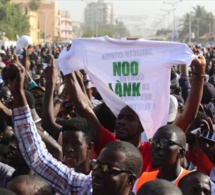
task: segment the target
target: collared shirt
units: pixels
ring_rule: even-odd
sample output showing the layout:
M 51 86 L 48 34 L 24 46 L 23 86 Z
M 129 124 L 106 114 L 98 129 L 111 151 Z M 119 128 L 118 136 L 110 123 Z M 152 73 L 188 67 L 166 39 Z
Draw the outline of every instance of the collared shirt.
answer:
M 44 143 L 41 139 L 37 132 L 35 124 L 31 116 L 30 110 L 28 106 L 25 106 L 13 109 L 13 113 L 14 127 L 15 134 L 19 142 L 19 146 L 22 154 L 29 167 L 35 171 L 39 175 L 47 181 L 51 185 L 54 190 L 60 194 L 71 195 L 92 195 L 92 179 L 91 175 L 86 175 L 79 173 L 75 172 L 74 169 L 69 168 L 65 165 L 59 161 L 52 157 L 52 156 L 47 150 Z

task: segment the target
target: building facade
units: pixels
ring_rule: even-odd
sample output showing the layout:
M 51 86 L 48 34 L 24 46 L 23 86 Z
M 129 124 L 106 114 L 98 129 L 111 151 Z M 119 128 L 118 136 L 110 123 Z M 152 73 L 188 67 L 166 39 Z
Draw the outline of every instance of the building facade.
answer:
M 24 13 L 29 17 L 30 29 L 30 34 L 28 34 L 32 37 L 34 44 L 53 42 L 56 42 L 69 39 L 71 40 L 72 36 L 72 22 L 68 11 L 64 11 L 58 10 L 57 2 L 49 0 L 42 0 L 40 6 L 36 11 L 30 10 L 30 8 L 29 4 L 32 0 L 12 0 L 9 2 L 17 4 L 21 4 L 23 8 L 23 13 Z
M 73 33 L 72 24 L 72 20 L 70 18 L 69 12 L 67 11 L 62 11 L 61 9 L 60 14 L 60 38 L 63 40 L 71 40 L 72 38 Z
M 98 0 L 98 2 L 95 2 L 89 3 L 85 9 L 85 28 L 87 28 L 93 31 L 97 29 L 99 24 L 113 24 L 113 5 L 110 3 L 106 3 L 101 0 Z

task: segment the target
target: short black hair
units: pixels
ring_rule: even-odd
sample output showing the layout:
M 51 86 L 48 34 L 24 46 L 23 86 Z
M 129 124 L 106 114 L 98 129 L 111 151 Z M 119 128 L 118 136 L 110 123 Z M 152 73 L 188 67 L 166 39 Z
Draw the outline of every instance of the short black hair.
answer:
M 35 175 L 20 175 L 11 180 L 8 184 L 8 186 L 25 182 L 27 184 L 28 184 L 32 185 L 34 190 L 35 190 L 35 195 L 52 195 L 53 193 L 53 191 L 49 183 L 45 182 L 47 181 L 42 178 L 42 177 Z
M 210 183 L 210 178 L 205 174 L 199 171 L 194 171 L 190 172 L 190 173 L 186 175 L 181 179 L 180 180 L 178 184 L 178 186 L 182 191 L 183 193 L 183 189 L 187 187 L 187 184 L 188 186 L 190 182 L 195 182 L 196 184 L 197 180 L 198 179 L 195 179 L 195 176 L 203 176 L 208 178 L 208 182 Z M 193 178 L 194 180 L 192 180 Z
M 115 116 L 108 106 L 103 102 L 104 103 L 102 103 L 98 105 L 94 108 L 93 109 L 93 110 L 99 121 L 104 127 L 112 132 L 114 132 L 115 128 L 116 117 Z
M 182 195 L 182 193 L 179 188 L 175 186 L 175 185 L 168 181 L 163 179 L 158 179 L 151 181 L 147 182 L 141 186 L 137 193 L 137 195 L 152 195 L 150 194 L 157 195 Z
M 75 117 L 77 118 L 73 118 L 70 120 L 65 120 L 62 125 L 62 132 L 67 131 L 81 131 L 85 135 L 86 141 L 87 143 L 94 142 L 95 136 L 95 132 L 93 124 L 88 120 L 84 118 L 80 117 Z
M 175 133 L 177 137 L 177 143 L 181 145 L 184 149 L 186 146 L 186 136 L 184 132 L 183 133 L 182 129 L 177 126 L 173 125 L 163 125 L 165 126 L 161 126 L 156 132 L 154 136 L 159 133 L 163 134 L 162 133 L 162 132 L 165 133 L 165 132 L 168 133 L 173 133 L 171 134 Z
M 128 171 L 132 174 L 134 174 L 138 177 L 140 175 L 142 168 L 143 161 L 142 156 L 139 151 L 137 147 L 136 147 L 132 144 L 128 142 L 122 141 L 116 141 L 108 144 L 105 148 L 109 149 L 107 150 L 112 150 L 112 151 L 124 153 L 126 157 L 126 159 L 123 165 L 124 169 Z

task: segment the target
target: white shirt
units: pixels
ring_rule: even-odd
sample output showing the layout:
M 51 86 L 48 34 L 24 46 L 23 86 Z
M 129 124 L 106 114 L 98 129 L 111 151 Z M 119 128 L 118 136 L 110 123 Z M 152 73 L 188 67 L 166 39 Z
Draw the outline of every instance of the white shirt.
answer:
M 84 38 L 74 39 L 72 46 L 68 52 L 64 48 L 59 57 L 59 65 L 62 72 L 66 75 L 77 69 L 86 69 L 89 75 L 104 101 L 111 110 L 117 116 L 119 112 L 124 106 L 129 105 L 138 115 L 148 138 L 151 138 L 159 127 L 166 124 L 168 114 L 170 86 L 170 70 L 173 65 L 182 64 L 190 65 L 191 61 L 196 57 L 187 45 L 182 43 L 144 40 L 123 40 L 113 39 L 107 36 L 96 38 Z

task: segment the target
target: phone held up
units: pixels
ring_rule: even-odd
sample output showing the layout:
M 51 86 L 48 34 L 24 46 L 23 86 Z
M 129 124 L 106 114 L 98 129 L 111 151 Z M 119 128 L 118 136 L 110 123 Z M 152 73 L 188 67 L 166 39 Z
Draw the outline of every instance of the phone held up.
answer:
M 206 142 L 209 144 L 214 144 L 215 142 L 215 132 L 209 131 L 208 129 L 204 129 L 198 128 L 193 130 L 192 129 L 191 134 L 197 135 L 197 133 L 200 129 L 201 132 L 200 137 L 201 138 Z

